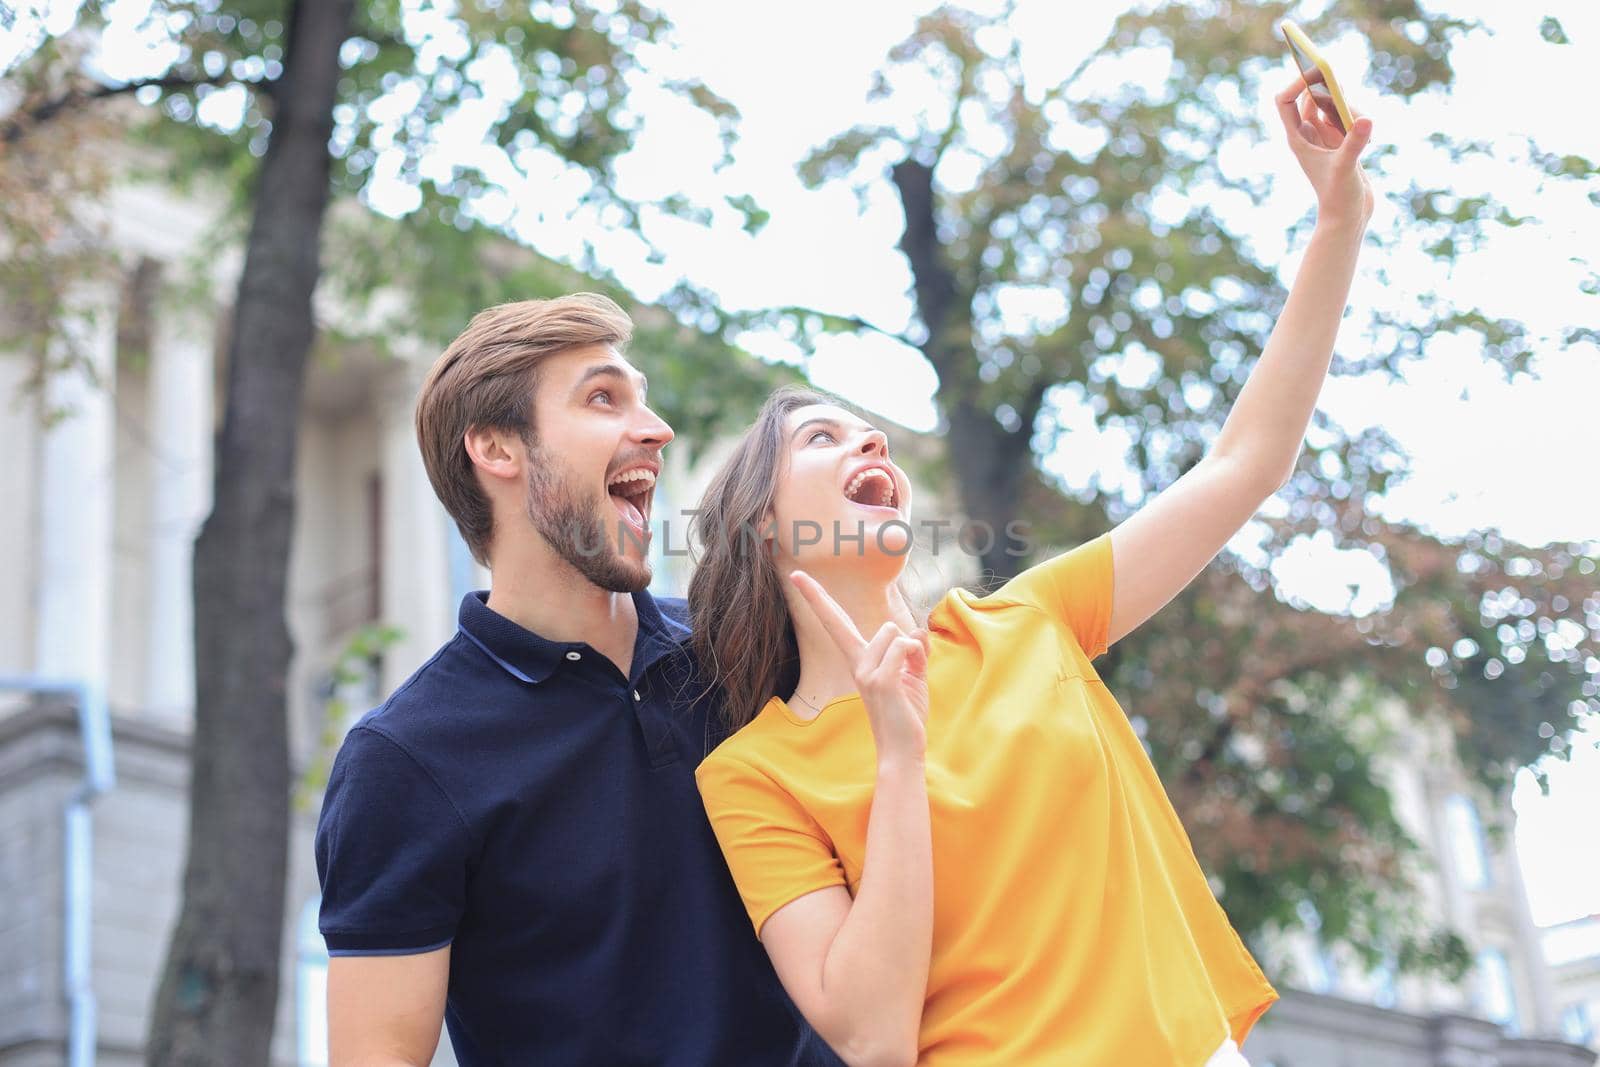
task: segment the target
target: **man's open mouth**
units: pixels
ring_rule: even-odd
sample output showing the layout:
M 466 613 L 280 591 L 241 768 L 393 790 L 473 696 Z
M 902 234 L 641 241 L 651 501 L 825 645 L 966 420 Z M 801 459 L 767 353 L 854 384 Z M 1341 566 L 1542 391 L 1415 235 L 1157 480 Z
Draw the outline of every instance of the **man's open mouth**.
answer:
M 647 526 L 656 478 L 655 472 L 646 467 L 635 467 L 623 471 L 612 477 L 607 484 L 608 494 L 621 519 L 641 535 L 647 533 Z
M 844 488 L 844 496 L 853 503 L 868 507 L 898 509 L 899 503 L 897 483 L 888 470 L 882 467 L 872 466 L 860 470 Z

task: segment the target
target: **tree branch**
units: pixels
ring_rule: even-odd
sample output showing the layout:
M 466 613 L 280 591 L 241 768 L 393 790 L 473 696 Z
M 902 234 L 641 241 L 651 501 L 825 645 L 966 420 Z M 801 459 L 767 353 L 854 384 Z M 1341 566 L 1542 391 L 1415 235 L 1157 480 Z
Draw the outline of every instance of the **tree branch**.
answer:
M 907 336 L 876 325 L 856 316 L 844 315 L 819 310 L 802 306 L 788 305 L 778 309 L 781 313 L 799 315 L 814 315 L 826 321 L 876 333 L 897 341 L 911 348 L 920 350 L 919 343 Z
M 16 142 L 31 128 L 54 118 L 61 112 L 111 97 L 133 93 L 150 86 L 164 90 L 196 88 L 203 85 L 215 86 L 237 84 L 253 89 L 263 88 L 270 94 L 274 82 L 270 79 L 255 81 L 235 78 L 226 74 L 196 78 L 174 75 L 137 80 L 117 85 L 101 85 L 91 90 L 75 89 L 20 111 L 0 126 L 0 142 L 8 145 Z
M 906 256 L 912 272 L 914 294 L 928 341 L 921 348 L 942 378 L 952 372 L 951 357 L 939 349 L 937 339 L 950 332 L 952 324 L 949 320 L 957 305 L 958 281 L 944 258 L 937 230 L 936 203 L 932 168 L 908 157 L 892 167 L 890 175 L 902 201 L 906 223 L 898 246 Z M 963 344 L 962 353 L 970 353 L 970 346 Z

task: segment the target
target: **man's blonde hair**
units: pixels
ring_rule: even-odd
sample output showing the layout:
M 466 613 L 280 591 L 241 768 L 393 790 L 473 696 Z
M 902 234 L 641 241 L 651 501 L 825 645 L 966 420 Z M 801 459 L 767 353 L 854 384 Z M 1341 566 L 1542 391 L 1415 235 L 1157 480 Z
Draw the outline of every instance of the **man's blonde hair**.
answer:
M 531 449 L 538 438 L 533 421 L 533 399 L 538 383 L 538 364 L 547 356 L 578 347 L 608 345 L 621 349 L 632 337 L 632 324 L 627 314 L 609 298 L 595 293 L 579 293 L 548 300 L 526 300 L 498 305 L 479 312 L 432 366 L 419 392 L 415 414 L 418 443 L 432 486 L 476 559 L 486 565 L 494 530 L 491 503 L 480 485 L 463 441 L 468 430 L 488 428 L 517 431 Z

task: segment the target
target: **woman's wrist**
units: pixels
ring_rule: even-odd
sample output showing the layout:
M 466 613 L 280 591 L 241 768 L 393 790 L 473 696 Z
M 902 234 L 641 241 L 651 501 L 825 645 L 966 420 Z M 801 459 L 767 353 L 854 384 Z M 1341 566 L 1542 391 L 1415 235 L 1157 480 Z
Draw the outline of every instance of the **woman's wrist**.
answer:
M 1314 234 L 1326 234 L 1330 238 L 1360 241 L 1366 230 L 1368 219 L 1357 214 L 1353 215 L 1340 212 L 1332 212 L 1319 209 L 1316 220 Z
M 921 779 L 925 772 L 925 753 L 880 753 L 877 760 L 877 775 L 879 779 L 901 777 L 914 777 Z

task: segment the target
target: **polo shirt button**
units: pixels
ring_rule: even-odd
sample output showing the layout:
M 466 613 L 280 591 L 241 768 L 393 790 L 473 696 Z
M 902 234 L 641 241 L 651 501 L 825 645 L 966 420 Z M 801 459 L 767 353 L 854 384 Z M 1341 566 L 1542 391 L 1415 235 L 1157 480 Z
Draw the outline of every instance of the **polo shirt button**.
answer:
M 633 697 L 636 702 L 642 699 L 638 691 L 634 689 L 633 693 Z
M 576 651 L 568 651 L 565 655 L 566 659 L 573 661 L 581 660 L 581 654 Z

